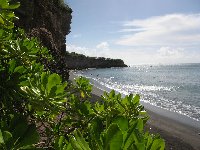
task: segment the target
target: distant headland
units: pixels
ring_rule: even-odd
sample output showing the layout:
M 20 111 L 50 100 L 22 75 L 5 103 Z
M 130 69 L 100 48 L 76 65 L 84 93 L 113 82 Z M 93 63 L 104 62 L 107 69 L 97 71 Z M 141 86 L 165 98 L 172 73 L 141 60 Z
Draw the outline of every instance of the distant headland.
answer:
M 70 70 L 71 69 L 78 69 L 95 68 L 103 68 L 120 67 L 128 67 L 124 62 L 123 60 L 119 59 L 113 59 L 101 57 L 89 57 L 82 54 L 78 54 L 74 52 L 70 53 L 67 52 L 65 58 L 66 58 L 66 62 Z

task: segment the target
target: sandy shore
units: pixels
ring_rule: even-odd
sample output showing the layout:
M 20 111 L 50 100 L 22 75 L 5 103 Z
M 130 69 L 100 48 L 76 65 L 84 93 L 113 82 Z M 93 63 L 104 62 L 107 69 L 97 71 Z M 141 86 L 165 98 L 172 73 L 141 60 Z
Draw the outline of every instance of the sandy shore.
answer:
M 165 140 L 166 144 L 166 149 L 169 150 L 200 150 L 200 122 L 195 121 L 185 116 L 165 110 L 156 107 L 149 104 L 143 103 L 142 103 L 147 111 L 150 117 L 146 126 L 146 130 L 147 129 L 152 133 L 158 133 Z M 103 93 L 103 91 L 94 86 L 93 85 L 92 98 L 94 100 L 98 100 Z M 73 73 L 70 73 L 70 80 L 73 81 L 73 80 L 76 76 L 75 77 Z

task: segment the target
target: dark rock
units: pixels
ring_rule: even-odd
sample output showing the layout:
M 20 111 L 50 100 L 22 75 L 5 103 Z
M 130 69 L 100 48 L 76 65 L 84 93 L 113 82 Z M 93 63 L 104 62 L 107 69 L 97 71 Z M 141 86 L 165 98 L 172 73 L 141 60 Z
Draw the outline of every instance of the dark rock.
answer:
M 70 27 L 72 16 L 71 14 L 72 12 L 68 5 L 64 4 L 64 0 L 11 0 L 14 1 L 19 1 L 21 4 L 20 8 L 16 10 L 16 16 L 20 17 L 15 23 L 17 27 L 24 28 L 28 36 L 32 37 L 36 37 L 40 40 L 42 45 L 48 48 L 50 52 L 54 58 L 54 61 L 48 63 L 46 60 L 42 60 L 45 66 L 53 72 L 60 74 L 64 80 L 68 80 L 69 74 L 69 69 L 76 69 L 95 68 L 99 68 L 122 67 L 127 67 L 122 60 L 118 59 L 111 59 L 100 57 L 102 58 L 91 57 L 87 57 L 83 55 L 74 53 L 70 53 L 66 52 L 66 37 L 70 32 Z
M 63 77 L 63 79 L 67 80 L 69 75 L 68 73 L 68 69 L 66 64 L 64 56 L 66 52 L 66 37 L 70 32 L 70 27 L 72 16 L 71 17 L 72 10 L 66 4 L 62 3 L 62 0 L 12 0 L 15 1 L 19 1 L 21 4 L 20 8 L 16 10 L 15 15 L 19 17 L 19 21 L 18 19 L 15 24 L 19 27 L 24 28 L 28 35 L 36 37 L 41 40 L 42 45 L 47 47 L 53 56 L 55 60 L 55 61 L 45 66 L 49 66 L 49 69 L 59 74 Z

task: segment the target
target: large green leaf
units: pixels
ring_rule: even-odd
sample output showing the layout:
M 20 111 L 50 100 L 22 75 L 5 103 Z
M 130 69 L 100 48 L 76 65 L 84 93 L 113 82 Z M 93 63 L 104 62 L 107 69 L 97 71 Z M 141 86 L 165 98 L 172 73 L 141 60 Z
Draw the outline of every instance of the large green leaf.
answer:
M 6 7 L 7 9 L 9 5 L 8 0 L 0 0 L 0 8 L 6 9 Z
M 64 149 L 63 148 L 65 144 L 65 137 L 64 136 L 60 136 L 58 143 L 60 149 Z
M 135 144 L 138 150 L 145 150 L 145 143 L 143 142 L 141 143 L 137 143 Z
M 41 88 L 44 92 L 47 87 L 48 80 L 48 76 L 47 72 L 42 72 L 41 77 Z
M 116 91 L 112 90 L 109 95 L 109 98 L 111 98 L 115 97 L 115 92 Z
M 54 142 L 54 148 L 60 150 L 62 149 L 64 140 L 65 139 L 64 136 L 60 136 L 59 138 L 58 136 Z
M 16 3 L 9 5 L 8 9 L 15 9 L 19 7 L 20 5 L 19 1 L 18 3 L 17 1 Z
M 60 84 L 61 83 L 61 79 L 59 75 L 55 73 L 53 74 L 51 74 L 48 78 L 47 89 L 47 93 L 50 94 L 52 88 L 55 87 L 55 86 Z
M 21 74 L 25 72 L 26 70 L 24 66 L 19 66 L 15 68 L 14 71 L 15 72 L 17 72 Z
M 10 61 L 9 64 L 10 65 L 9 68 L 9 72 L 11 72 L 11 74 L 14 70 L 16 66 L 16 61 L 14 59 Z
M 88 144 L 82 136 L 82 135 L 79 130 L 76 130 L 75 133 L 75 137 L 77 141 L 82 148 L 84 150 L 90 150 L 89 145 Z
M 92 90 L 92 85 L 91 85 L 89 80 L 83 77 L 80 77 L 75 80 L 78 88 L 80 91 L 85 92 L 81 94 L 84 96 L 82 97 L 85 97 L 85 93 L 88 97 L 89 95 Z
M 15 15 L 14 12 L 7 12 L 7 14 L 6 14 L 8 18 L 14 18 Z
M 116 124 L 111 124 L 108 129 L 105 136 L 106 136 L 105 139 L 106 137 L 105 141 L 105 145 L 104 145 L 106 150 L 120 150 L 122 146 L 123 140 L 123 136 L 121 130 L 120 130 L 118 125 Z
M 71 144 L 71 143 L 67 145 L 64 145 L 66 146 L 62 149 L 65 150 L 73 150 L 73 148 Z
M 120 116 L 118 117 L 115 119 L 114 119 L 113 123 L 116 123 L 119 127 L 122 132 L 126 131 L 128 128 L 128 119 L 127 119 L 124 117 Z
M 134 132 L 134 130 L 132 131 L 130 133 L 130 131 L 124 135 L 127 135 L 125 137 L 124 144 L 124 148 L 125 150 L 129 148 L 134 142 L 135 140 L 133 136 Z
M 70 139 L 70 143 L 74 150 L 83 150 L 79 144 L 76 140 L 75 137 L 71 137 Z
M 138 105 L 140 101 L 140 97 L 139 94 L 136 94 L 134 98 L 133 99 L 133 104 L 134 104 Z
M 132 103 L 133 95 L 133 94 L 131 94 L 127 96 L 127 98 L 129 102 L 130 105 Z
M 12 137 L 12 134 L 8 131 L 4 131 L 3 133 L 3 137 L 5 142 L 9 141 Z
M 165 143 L 163 139 L 155 139 L 153 142 L 153 143 L 150 150 L 164 150 L 165 148 Z
M 139 131 L 137 129 L 137 122 L 136 120 L 133 124 L 132 122 L 132 125 L 128 130 L 126 134 L 126 136 L 124 136 L 124 149 L 126 149 L 130 148 L 130 147 L 133 143 L 137 143 L 138 142 L 137 135 L 138 133 L 139 135 Z
M 57 85 L 56 94 L 57 95 L 65 93 L 65 88 L 67 85 L 67 83 L 65 83 L 61 85 Z
M 137 129 L 140 131 L 138 132 L 142 132 L 144 128 L 143 120 L 142 119 L 138 119 L 137 124 Z
M 122 103 L 125 107 L 126 109 L 128 105 L 129 107 L 130 103 L 128 99 L 128 96 L 124 96 L 126 97 L 122 99 Z
M 2 17 L 0 15 L 0 24 L 4 24 L 4 21 Z
M 70 142 L 72 146 L 75 150 L 90 150 L 88 143 L 87 143 L 80 132 L 81 131 L 76 130 L 75 132 L 74 130 L 74 136 L 73 136 L 70 138 Z

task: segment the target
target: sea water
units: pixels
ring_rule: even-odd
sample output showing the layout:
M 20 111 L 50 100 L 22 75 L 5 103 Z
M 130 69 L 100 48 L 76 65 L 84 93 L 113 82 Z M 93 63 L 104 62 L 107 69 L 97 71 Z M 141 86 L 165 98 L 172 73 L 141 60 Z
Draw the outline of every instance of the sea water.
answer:
M 118 68 L 96 69 L 91 69 L 80 71 L 74 73 L 79 76 L 83 76 L 90 79 L 91 83 L 95 86 L 101 89 L 108 91 L 111 89 L 117 90 L 116 91 L 126 95 L 131 93 L 135 94 L 138 93 L 141 97 L 141 101 L 148 103 L 157 107 L 181 114 L 189 117 L 195 120 L 200 121 L 200 64 L 179 64 L 175 65 L 140 65 L 124 68 Z

